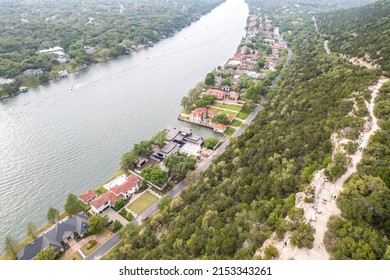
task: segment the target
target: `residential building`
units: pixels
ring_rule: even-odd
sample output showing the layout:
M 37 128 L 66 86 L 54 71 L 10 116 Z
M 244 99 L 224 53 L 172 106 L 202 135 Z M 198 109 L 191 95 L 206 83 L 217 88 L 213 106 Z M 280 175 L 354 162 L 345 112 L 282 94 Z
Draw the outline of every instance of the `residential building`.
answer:
M 239 97 L 239 94 L 237 92 L 233 91 L 232 90 L 229 94 L 229 99 L 236 101 L 238 101 Z
M 167 143 L 161 148 L 159 148 L 159 147 L 153 150 L 153 157 L 157 160 L 161 161 L 165 159 L 167 157 L 176 153 L 179 149 L 179 145 L 175 143 L 171 142 L 168 143 Z
M 223 85 L 221 89 L 224 91 L 229 92 L 230 90 L 230 86 L 228 85 L 224 85 L 224 87 Z
M 214 125 L 214 131 L 220 133 L 224 133 L 226 131 L 227 127 L 227 126 L 223 124 L 218 123 Z
M 60 56 L 62 56 L 66 53 L 64 53 L 64 49 L 62 47 L 56 46 L 58 47 L 48 48 L 50 49 L 39 50 L 38 53 L 45 53 L 56 54 Z
M 121 195 L 117 196 L 113 193 L 111 191 L 107 191 L 107 192 L 97 197 L 93 200 L 90 203 L 92 212 L 96 214 L 102 213 L 105 210 L 110 207 L 114 205 L 116 201 L 117 201 L 124 196 Z
M 216 114 L 217 116 L 219 112 L 209 109 L 207 111 L 207 116 L 210 118 L 212 118 L 216 116 Z
M 79 199 L 85 203 L 88 204 L 95 198 L 97 197 L 97 193 L 93 190 L 91 189 L 87 189 L 86 191 L 79 196 Z
M 135 175 L 131 174 L 130 174 L 122 185 L 117 185 L 111 188 L 109 191 L 116 195 L 117 197 L 121 196 L 125 199 L 129 198 L 131 196 L 140 188 L 141 184 L 142 183 L 140 178 Z
M 23 72 L 23 75 L 28 76 L 34 75 L 36 76 L 41 75 L 43 74 L 43 70 L 40 68 L 36 69 L 28 69 Z
M 221 100 L 223 100 L 225 96 L 225 92 L 220 90 L 210 89 L 208 89 L 205 93 L 205 94 L 210 95 L 212 95 L 216 97 L 216 99 Z
M 190 119 L 192 122 L 199 123 L 203 122 L 206 119 L 207 115 L 207 109 L 203 107 L 199 108 L 197 108 L 191 112 L 190 117 Z
M 31 242 L 19 251 L 18 251 L 16 255 L 18 260 L 30 260 L 34 258 L 41 251 L 49 247 L 49 246 L 53 247 L 57 254 L 65 249 L 64 246 L 70 238 L 78 238 L 82 237 L 87 233 L 88 227 L 88 221 L 89 217 L 84 213 L 80 212 L 82 213 L 77 214 L 70 218 L 61 221 L 45 232 L 38 236 L 35 240 Z

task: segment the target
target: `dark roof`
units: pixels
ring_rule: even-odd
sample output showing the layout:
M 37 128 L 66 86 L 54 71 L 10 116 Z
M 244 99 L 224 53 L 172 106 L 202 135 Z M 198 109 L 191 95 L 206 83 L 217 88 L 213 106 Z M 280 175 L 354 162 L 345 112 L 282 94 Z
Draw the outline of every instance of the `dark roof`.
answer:
M 30 260 L 34 258 L 40 251 L 50 246 L 54 247 L 56 252 L 64 248 L 61 243 L 60 243 L 63 239 L 76 232 L 80 235 L 82 235 L 87 231 L 88 227 L 87 223 L 89 218 L 85 213 L 79 213 L 72 217 L 61 222 L 57 224 L 51 229 L 40 236 L 33 242 L 30 243 L 21 250 L 17 252 L 17 258 L 21 260 Z
M 173 143 L 168 143 L 164 145 L 160 150 L 160 152 L 164 153 L 165 154 L 170 154 L 176 147 L 177 149 L 177 145 Z

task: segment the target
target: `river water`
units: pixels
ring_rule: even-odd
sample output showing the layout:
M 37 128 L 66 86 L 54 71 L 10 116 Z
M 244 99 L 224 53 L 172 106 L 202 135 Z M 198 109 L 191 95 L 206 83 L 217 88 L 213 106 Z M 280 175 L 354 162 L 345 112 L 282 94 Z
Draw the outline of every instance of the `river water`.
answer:
M 149 138 L 168 125 L 191 125 L 177 121 L 177 117 L 181 109 L 180 104 L 181 98 L 204 77 L 213 68 L 224 63 L 235 51 L 243 35 L 248 9 L 243 0 L 228 0 L 198 21 L 167 39 L 157 43 L 154 47 L 101 64 L 93 65 L 60 81 L 56 81 L 29 91 L 14 98 L 0 101 L 0 236 L 1 242 L 8 233 L 20 241 L 26 236 L 25 230 L 27 222 L 32 221 L 39 227 L 45 224 L 47 209 L 51 206 L 62 209 L 68 193 L 80 194 L 88 188 L 95 188 L 99 185 L 118 168 L 121 155 L 138 142 Z M 206 137 L 213 134 L 208 128 L 192 127 L 196 133 Z

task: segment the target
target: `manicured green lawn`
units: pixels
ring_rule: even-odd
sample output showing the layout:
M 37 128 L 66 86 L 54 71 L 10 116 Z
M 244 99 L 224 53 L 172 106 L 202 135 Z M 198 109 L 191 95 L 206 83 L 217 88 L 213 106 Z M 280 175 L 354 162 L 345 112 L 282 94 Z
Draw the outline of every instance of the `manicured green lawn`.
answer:
M 229 137 L 233 135 L 234 134 L 236 130 L 234 129 L 235 128 L 229 127 L 225 132 L 224 134 Z
M 238 120 L 232 120 L 234 121 L 230 124 L 233 126 L 238 127 L 242 125 L 242 122 Z
M 242 106 L 233 104 L 227 104 L 215 103 L 211 106 L 220 107 L 218 108 L 223 108 L 231 110 L 238 111 L 236 112 L 240 111 Z
M 236 117 L 241 119 L 245 119 L 244 120 L 248 118 L 248 117 L 251 113 L 251 111 L 247 111 L 241 110 Z
M 158 197 L 157 197 L 148 191 L 146 191 L 139 197 L 134 201 L 127 206 L 128 210 L 129 209 L 138 215 L 142 213 L 143 212 L 155 202 L 158 200 Z
M 223 109 L 217 108 L 211 108 L 209 109 L 215 111 L 228 115 L 232 115 L 234 116 L 238 113 L 236 112 L 228 111 Z

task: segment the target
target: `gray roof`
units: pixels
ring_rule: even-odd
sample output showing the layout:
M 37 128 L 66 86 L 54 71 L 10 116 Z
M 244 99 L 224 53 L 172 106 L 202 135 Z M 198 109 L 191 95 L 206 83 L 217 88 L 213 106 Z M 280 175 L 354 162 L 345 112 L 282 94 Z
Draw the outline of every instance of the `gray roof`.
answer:
M 79 213 L 72 217 L 57 224 L 51 229 L 40 236 L 33 242 L 32 242 L 19 251 L 17 253 L 17 258 L 21 260 L 30 260 L 34 258 L 40 251 L 50 246 L 54 247 L 57 252 L 63 248 L 61 241 L 70 235 L 74 233 L 78 233 L 79 235 L 83 235 L 87 231 L 88 227 L 87 223 L 89 218 L 85 213 Z
M 170 154 L 176 147 L 177 149 L 177 145 L 173 143 L 168 143 L 164 145 L 160 150 L 160 152 L 164 153 L 165 154 Z

